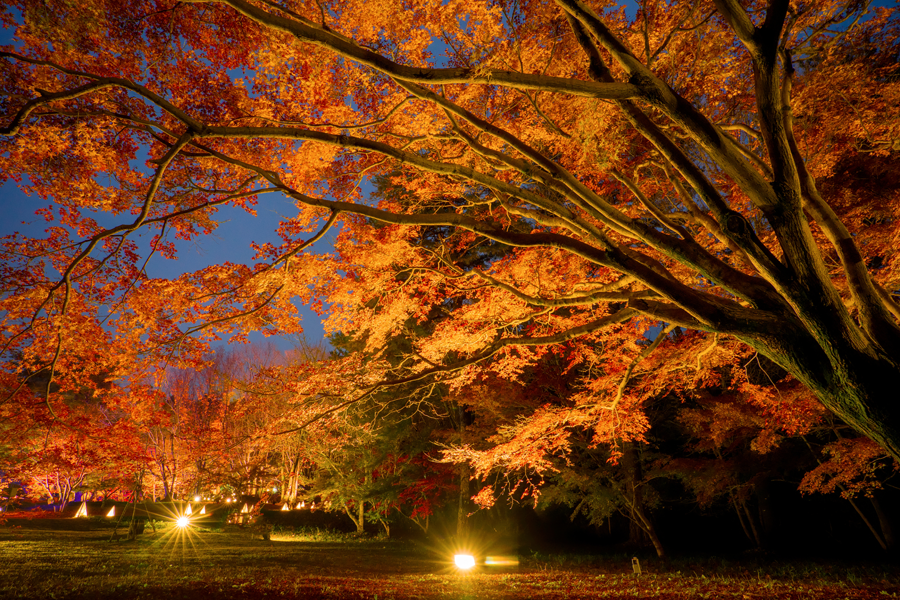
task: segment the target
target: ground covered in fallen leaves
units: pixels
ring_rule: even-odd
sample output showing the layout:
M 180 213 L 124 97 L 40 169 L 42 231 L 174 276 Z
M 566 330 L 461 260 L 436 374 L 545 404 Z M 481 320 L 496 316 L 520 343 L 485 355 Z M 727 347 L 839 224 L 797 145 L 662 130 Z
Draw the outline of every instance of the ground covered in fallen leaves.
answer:
M 644 559 L 642 576 L 632 575 L 629 556 L 530 555 L 522 557 L 519 566 L 481 567 L 463 575 L 450 564 L 445 549 L 410 542 L 340 539 L 309 532 L 276 532 L 272 540 L 254 539 L 241 530 L 182 532 L 171 527 L 143 534 L 133 541 L 110 541 L 112 529 L 83 526 L 82 530 L 58 530 L 46 522 L 35 526 L 0 525 L 0 599 L 66 599 L 181 598 L 194 600 L 246 598 L 303 598 L 353 600 L 426 599 L 521 599 L 556 600 L 585 598 L 738 599 L 869 599 L 900 598 L 900 567 L 887 562 L 877 565 L 783 562 L 772 560 L 727 561 L 710 558 L 691 560 L 679 559 L 666 564 Z

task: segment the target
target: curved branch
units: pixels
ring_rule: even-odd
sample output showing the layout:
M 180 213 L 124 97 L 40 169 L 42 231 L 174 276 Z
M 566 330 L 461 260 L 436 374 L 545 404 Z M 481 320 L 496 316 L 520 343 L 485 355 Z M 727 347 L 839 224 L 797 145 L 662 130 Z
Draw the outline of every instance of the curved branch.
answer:
M 267 12 L 243 0 L 218 0 L 218 3 L 227 4 L 243 15 L 268 28 L 289 33 L 299 40 L 326 48 L 345 58 L 372 68 L 393 78 L 418 84 L 481 84 L 564 93 L 572 95 L 611 99 L 632 98 L 638 95 L 638 88 L 632 84 L 590 82 L 550 76 L 499 70 L 482 70 L 467 68 L 436 68 L 414 67 L 398 64 L 379 54 L 358 45 L 352 40 L 300 18 L 290 19 Z M 208 0 L 186 0 L 192 2 L 205 2 Z
M 777 207 L 780 201 L 773 188 L 756 169 L 752 167 L 718 127 L 689 102 L 682 97 L 637 59 L 627 47 L 597 16 L 593 11 L 580 0 L 555 0 L 559 5 L 597 39 L 600 44 L 610 53 L 625 71 L 628 76 L 641 90 L 641 98 L 660 110 L 673 122 L 683 128 L 738 184 L 756 205 L 764 209 Z M 685 176 L 690 182 L 696 169 L 695 164 Z M 681 161 L 673 160 L 674 164 L 681 170 Z
M 678 325 L 670 324 L 661 330 L 652 343 L 647 346 L 629 365 L 617 389 L 616 395 L 611 404 L 602 406 L 603 409 L 608 410 L 614 409 L 619 403 L 624 395 L 624 391 L 636 366 L 651 354 L 660 344 Z
M 144 86 L 123 78 L 107 77 L 100 77 L 88 73 L 65 68 L 53 62 L 33 59 L 11 52 L 0 51 L 0 57 L 8 57 L 19 61 L 42 66 L 47 66 L 69 75 L 93 80 L 95 82 L 81 87 L 97 86 L 88 91 L 94 91 L 108 87 L 118 87 L 130 90 L 152 102 L 195 131 L 200 131 L 203 127 L 202 123 Z M 33 100 L 20 110 L 13 122 L 16 123 L 25 118 L 36 106 L 56 100 L 67 99 L 61 96 L 56 98 L 51 92 Z M 12 131 L 11 127 L 0 129 L 3 135 L 11 135 L 17 132 L 19 125 Z M 68 94 L 75 90 L 64 92 L 59 92 L 56 94 Z M 88 92 L 80 92 L 78 96 L 83 95 Z M 36 103 L 29 108 L 31 102 Z M 23 113 L 27 108 L 27 113 Z
M 819 225 L 839 257 L 853 301 L 858 308 L 862 326 L 867 335 L 892 355 L 900 355 L 900 328 L 891 315 L 893 308 L 880 291 L 871 276 L 850 232 L 818 191 L 815 180 L 806 167 L 793 133 L 791 102 L 791 79 L 793 71 L 789 52 L 784 52 L 784 61 L 787 69 L 782 84 L 781 94 L 783 126 L 798 175 L 802 192 L 803 207 Z
M 615 313 L 569 330 L 548 336 L 507 338 L 496 341 L 472 357 L 447 365 L 437 365 L 414 374 L 396 379 L 379 382 L 368 387 L 357 396 L 324 411 L 304 422 L 297 427 L 277 432 L 272 435 L 283 435 L 299 431 L 326 416 L 358 402 L 380 389 L 418 382 L 433 375 L 452 373 L 481 362 L 495 355 L 503 349 L 512 346 L 538 346 L 559 344 L 624 321 L 637 314 L 635 310 L 624 307 Z
M 579 296 L 554 299 L 542 298 L 528 295 L 513 286 L 498 280 L 481 271 L 475 270 L 475 274 L 495 287 L 502 289 L 510 293 L 529 304 L 548 307 L 557 307 L 587 305 L 592 305 L 603 302 L 627 301 L 632 299 L 657 298 L 659 294 L 651 290 L 645 290 L 634 292 L 616 292 L 600 291 Z

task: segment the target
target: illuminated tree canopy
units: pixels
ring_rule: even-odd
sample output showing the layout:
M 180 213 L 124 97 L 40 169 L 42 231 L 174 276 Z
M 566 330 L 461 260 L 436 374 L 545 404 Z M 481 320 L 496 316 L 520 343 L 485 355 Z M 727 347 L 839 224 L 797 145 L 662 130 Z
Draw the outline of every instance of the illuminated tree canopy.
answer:
M 640 402 L 686 365 L 715 378 L 714 364 L 739 364 L 754 352 L 779 367 L 829 411 L 900 459 L 900 341 L 897 258 L 898 30 L 895 11 L 853 1 L 644 2 L 632 18 L 614 2 L 543 1 L 148 1 L 6 2 L 5 25 L 16 28 L 18 44 L 2 49 L 0 162 L 4 180 L 13 179 L 43 204 L 48 233 L 39 239 L 16 234 L 3 240 L 3 343 L 6 398 L 25 393 L 27 374 L 45 373 L 47 406 L 105 371 L 121 381 L 143 381 L 155 365 L 199 363 L 213 340 L 252 332 L 293 333 L 301 330 L 292 300 L 313 303 L 328 313 L 329 329 L 361 337 L 387 370 L 358 389 L 386 381 L 476 385 L 490 377 L 524 382 L 535 364 L 553 354 L 578 386 L 552 428 L 534 421 L 532 462 L 559 445 L 566 427 L 595 428 L 598 441 L 639 440 L 646 427 Z M 220 206 L 242 207 L 248 219 L 274 195 L 289 196 L 298 208 L 279 228 L 280 244 L 259 243 L 253 264 L 218 263 L 168 280 L 147 277 L 146 261 L 178 260 L 178 243 L 213 233 Z M 332 228 L 339 232 L 333 253 L 311 254 L 306 249 Z M 409 339 L 402 358 L 382 350 L 401 331 Z M 121 405 L 140 405 L 134 394 Z

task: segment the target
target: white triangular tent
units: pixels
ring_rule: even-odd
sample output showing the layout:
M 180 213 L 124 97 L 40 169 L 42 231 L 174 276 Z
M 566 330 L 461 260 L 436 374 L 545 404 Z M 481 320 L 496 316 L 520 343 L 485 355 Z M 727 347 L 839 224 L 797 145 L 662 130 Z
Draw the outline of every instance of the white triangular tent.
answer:
M 289 511 L 290 509 L 290 508 L 287 502 L 286 502 L 282 504 L 281 511 Z
M 115 506 L 113 506 L 107 514 L 106 516 L 109 517 L 114 517 L 115 515 Z
M 304 503 L 302 501 L 297 503 L 296 509 L 300 509 L 304 507 Z
M 205 506 L 203 506 L 200 511 L 199 514 L 201 515 L 205 515 L 206 513 Z
M 82 502 L 77 512 L 76 513 L 75 518 L 82 517 L 87 517 L 88 515 L 87 511 L 86 502 Z
M 184 514 L 187 516 L 193 515 L 192 514 L 192 508 L 190 503 L 188 503 L 187 508 Z
M 249 513 L 249 509 L 247 504 L 245 503 L 241 510 L 241 513 Z

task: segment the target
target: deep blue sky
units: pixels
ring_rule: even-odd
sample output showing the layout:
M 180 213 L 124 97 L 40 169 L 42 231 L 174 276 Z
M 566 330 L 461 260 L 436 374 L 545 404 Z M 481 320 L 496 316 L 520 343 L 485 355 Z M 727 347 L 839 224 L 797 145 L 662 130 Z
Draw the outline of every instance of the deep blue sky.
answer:
M 212 235 L 202 236 L 191 242 L 178 241 L 178 259 L 173 261 L 154 256 L 148 264 L 147 271 L 150 278 L 171 278 L 215 264 L 226 262 L 251 264 L 253 255 L 250 242 L 280 244 L 282 240 L 275 233 L 281 217 L 292 217 L 298 211 L 288 199 L 280 195 L 268 194 L 260 196 L 256 218 L 237 208 L 221 207 L 214 219 L 221 224 Z M 18 231 L 32 237 L 44 237 L 44 230 L 50 225 L 58 225 L 35 215 L 36 210 L 47 207 L 50 203 L 35 196 L 26 196 L 13 181 L 8 181 L 0 187 L 0 238 Z M 324 333 L 320 317 L 302 304 L 298 304 L 306 337 L 311 342 L 324 340 Z M 252 333 L 249 338 L 254 342 L 271 341 L 283 350 L 292 348 L 294 343 L 288 338 L 278 336 L 267 338 L 258 333 Z M 330 252 L 337 228 L 333 228 L 329 235 L 311 248 L 314 253 Z M 159 230 L 149 230 L 132 237 L 146 249 L 149 240 Z M 0 45 L 16 44 L 11 31 L 0 29 Z M 109 224 L 109 219 L 103 219 L 102 223 Z M 128 215 L 121 217 L 123 223 Z
M 155 256 L 148 264 L 148 275 L 152 278 L 174 278 L 183 273 L 197 270 L 210 265 L 227 261 L 235 263 L 250 263 L 253 255 L 250 246 L 251 242 L 262 243 L 268 241 L 279 245 L 281 241 L 275 233 L 281 216 L 289 217 L 296 214 L 296 209 L 290 201 L 280 195 L 268 194 L 260 197 L 256 218 L 239 209 L 231 208 L 220 209 L 215 218 L 221 224 L 212 235 L 202 236 L 191 242 L 178 242 L 179 253 L 176 262 Z M 46 223 L 43 218 L 35 216 L 34 211 L 46 207 L 49 203 L 35 196 L 25 196 L 14 182 L 8 182 L 0 188 L 0 236 L 5 236 L 17 231 L 33 237 L 43 237 L 44 228 L 58 223 Z M 320 317 L 303 305 L 299 305 L 306 337 L 310 341 L 322 340 L 324 335 Z M 260 334 L 253 333 L 250 338 L 254 341 L 270 340 L 283 349 L 293 348 L 290 339 L 278 337 L 265 338 Z M 311 249 L 316 252 L 326 252 L 330 250 L 333 237 L 322 240 Z M 132 239 L 146 243 L 159 230 L 150 230 Z M 130 220 L 127 215 L 122 220 Z

